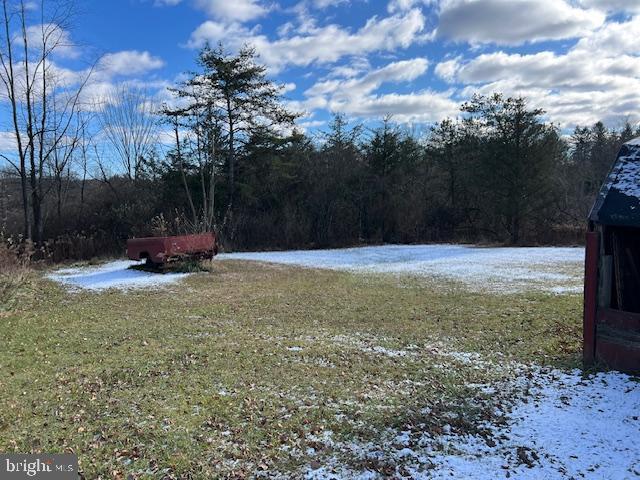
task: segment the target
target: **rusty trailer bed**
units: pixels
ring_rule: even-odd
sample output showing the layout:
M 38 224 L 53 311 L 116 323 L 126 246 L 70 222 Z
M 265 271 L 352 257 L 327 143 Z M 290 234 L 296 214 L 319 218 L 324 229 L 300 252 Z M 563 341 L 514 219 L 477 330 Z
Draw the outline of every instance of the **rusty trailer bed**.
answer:
M 216 255 L 218 250 L 217 246 L 216 237 L 212 231 L 208 233 L 177 236 L 138 238 L 130 239 L 127 242 L 127 255 L 129 259 L 138 261 L 146 259 L 148 263 L 155 264 L 165 264 L 172 261 L 188 258 L 201 258 L 212 257 Z

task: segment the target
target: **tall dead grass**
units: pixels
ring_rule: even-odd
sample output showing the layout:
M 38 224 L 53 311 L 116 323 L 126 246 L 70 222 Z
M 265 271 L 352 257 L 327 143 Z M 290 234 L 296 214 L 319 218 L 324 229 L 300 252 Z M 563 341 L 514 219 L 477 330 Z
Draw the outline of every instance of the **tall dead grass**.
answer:
M 9 240 L 8 242 L 0 237 L 0 311 L 4 311 L 9 309 L 21 287 L 25 285 L 29 278 L 30 270 L 30 259 L 33 252 L 33 247 L 29 244 L 18 245 Z

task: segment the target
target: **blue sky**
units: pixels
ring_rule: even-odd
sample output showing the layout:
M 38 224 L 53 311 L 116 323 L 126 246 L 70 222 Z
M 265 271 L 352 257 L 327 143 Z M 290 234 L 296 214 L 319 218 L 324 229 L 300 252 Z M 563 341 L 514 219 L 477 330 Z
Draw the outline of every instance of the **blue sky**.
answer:
M 590 124 L 601 119 L 613 127 L 640 119 L 640 0 L 147 0 L 89 0 L 82 2 L 68 33 L 75 44 L 74 54 L 56 56 L 57 67 L 70 74 L 83 71 L 89 62 L 102 58 L 85 94 L 99 101 L 124 81 L 144 85 L 159 103 L 168 98 L 166 87 L 180 79 L 184 71 L 194 70 L 198 49 L 206 42 L 222 42 L 231 52 L 244 44 L 255 45 L 272 78 L 286 86 L 286 96 L 291 108 L 304 113 L 298 124 L 309 131 L 324 127 L 333 112 L 341 112 L 358 121 L 373 122 L 389 114 L 400 123 L 423 125 L 456 115 L 459 105 L 475 93 L 500 92 L 528 97 L 532 106 L 545 108 L 549 119 L 569 131 L 577 124 Z

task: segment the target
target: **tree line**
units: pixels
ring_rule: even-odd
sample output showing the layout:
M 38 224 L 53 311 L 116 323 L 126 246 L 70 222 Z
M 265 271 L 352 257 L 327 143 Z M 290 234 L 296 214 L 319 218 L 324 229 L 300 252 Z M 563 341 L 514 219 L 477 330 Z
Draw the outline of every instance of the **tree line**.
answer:
M 0 87 L 9 101 L 9 113 L 16 145 L 14 154 L 5 154 L 0 177 L 0 235 L 34 242 L 55 259 L 80 258 L 120 251 L 126 237 L 174 234 L 215 230 L 226 249 L 337 247 L 356 244 L 460 241 L 517 244 L 580 243 L 588 210 L 621 144 L 640 133 L 629 124 L 610 130 L 601 123 L 577 129 L 568 137 L 523 98 L 507 98 L 502 95 L 476 96 L 463 104 L 457 118 L 444 120 L 417 133 L 387 118 L 373 125 L 353 122 L 337 113 L 323 131 L 307 134 L 296 127 L 297 112 L 289 110 L 282 87 L 270 79 L 254 50 L 248 46 L 233 54 L 221 46 L 203 48 L 197 59 L 197 71 L 170 89 L 171 99 L 160 106 L 143 88 L 125 83 L 97 104 L 82 98 L 93 69 L 89 68 L 72 82 L 63 82 L 48 65 L 52 52 L 64 45 L 63 26 L 71 12 L 57 9 L 36 35 L 29 31 L 24 3 L 12 4 L 3 0 L 5 33 L 0 51 Z M 22 33 L 20 39 L 11 33 L 16 29 Z

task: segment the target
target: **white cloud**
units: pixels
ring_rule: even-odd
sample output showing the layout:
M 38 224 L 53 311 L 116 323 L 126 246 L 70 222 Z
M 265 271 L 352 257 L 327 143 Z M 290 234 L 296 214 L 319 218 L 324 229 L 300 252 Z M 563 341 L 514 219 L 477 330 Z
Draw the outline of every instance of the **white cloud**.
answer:
M 608 12 L 640 12 L 640 2 L 637 0 L 581 0 L 581 5 L 588 8 L 596 8 Z
M 405 123 L 415 122 L 420 123 L 430 123 L 439 121 L 446 117 L 455 116 L 459 110 L 459 104 L 451 99 L 449 92 L 436 92 L 428 90 L 407 94 L 390 94 L 374 95 L 348 101 L 329 102 L 329 106 L 332 111 L 344 112 L 350 115 L 367 118 L 382 118 L 390 114 L 396 122 Z
M 361 2 L 368 2 L 368 0 L 301 0 L 289 10 L 298 14 L 308 14 L 308 10 L 311 9 L 323 10 L 328 8 L 337 7 L 343 5 L 350 5 L 354 3 Z
M 16 137 L 14 132 L 4 131 L 0 131 L 0 152 L 5 153 L 12 153 L 12 154 L 17 152 L 17 144 Z M 21 136 L 21 140 L 23 136 L 21 133 L 20 138 Z
M 307 99 L 294 105 L 298 110 L 308 110 L 323 109 L 329 111 L 342 112 L 352 116 L 368 118 L 380 118 L 391 114 L 397 122 L 432 122 L 456 113 L 458 109 L 458 103 L 450 98 L 450 92 L 434 92 L 426 89 L 404 94 L 393 93 L 389 94 L 375 93 L 385 83 L 405 83 L 414 81 L 427 72 L 429 62 L 423 58 L 414 59 L 393 62 L 383 67 L 370 71 L 359 77 L 325 80 L 317 83 L 305 92 Z
M 405 11 L 421 5 L 429 5 L 436 4 L 438 0 L 390 0 L 387 6 L 387 10 L 391 13 L 395 13 L 401 11 Z
M 346 63 L 332 67 L 327 76 L 329 78 L 352 78 L 367 72 L 371 70 L 371 64 L 366 56 L 354 56 Z
M 482 83 L 498 81 L 504 79 L 519 87 L 566 88 L 612 88 L 620 77 L 637 77 L 640 73 L 640 58 L 622 55 L 616 58 L 600 57 L 577 49 L 567 54 L 560 55 L 547 51 L 534 54 L 509 54 L 502 52 L 483 54 L 464 64 L 457 64 L 452 68 L 457 79 L 463 83 Z
M 459 56 L 458 58 L 441 62 L 436 65 L 435 72 L 437 76 L 446 81 L 453 81 L 458 70 L 461 59 Z
M 600 120 L 616 123 L 628 118 L 633 121 L 640 119 L 640 48 L 636 40 L 640 34 L 640 19 L 635 18 L 625 22 L 612 22 L 583 38 L 572 48 L 565 53 L 546 51 L 528 54 L 497 52 L 480 55 L 465 62 L 459 58 L 438 64 L 435 70 L 440 77 L 452 83 L 466 85 L 462 93 L 468 96 L 475 92 L 488 93 L 496 91 L 511 95 L 521 95 L 529 98 L 532 105 L 543 107 L 551 119 L 565 126 L 590 123 Z
M 153 92 L 164 92 L 169 85 L 169 81 L 145 79 L 145 75 L 164 66 L 164 61 L 146 51 L 129 50 L 106 54 L 100 60 L 95 70 L 84 87 L 81 98 L 85 110 L 92 111 L 101 109 L 105 103 L 114 96 L 123 81 L 132 86 L 149 92 L 151 96 L 159 96 Z M 75 72 L 76 78 L 81 78 L 81 72 Z
M 48 92 L 51 93 L 55 91 L 62 99 L 65 91 L 76 87 L 84 81 L 89 72 L 88 70 L 73 70 L 62 66 L 55 60 L 49 59 L 46 65 L 46 87 Z M 34 97 L 37 98 L 41 95 L 45 85 L 43 81 L 43 64 L 36 62 L 29 62 L 30 69 L 29 74 L 31 81 L 29 86 Z M 16 80 L 15 86 L 16 90 L 16 97 L 22 101 L 26 95 L 26 72 L 24 64 L 22 62 L 14 64 L 14 73 Z M 1 101 L 7 101 L 6 90 L 1 93 Z
M 176 84 L 166 80 L 159 80 L 149 81 L 141 79 L 129 79 L 124 82 L 115 81 L 112 79 L 104 79 L 99 77 L 92 77 L 83 90 L 81 97 L 84 110 L 89 111 L 101 111 L 107 103 L 112 103 L 118 100 L 118 96 L 122 89 L 123 83 L 127 86 L 142 92 L 146 98 L 146 104 L 153 106 L 150 110 L 154 110 L 164 103 L 176 105 L 180 102 L 166 89 Z
M 319 82 L 305 92 L 309 96 L 322 95 L 331 93 L 335 95 L 349 97 L 367 94 L 379 88 L 383 83 L 396 82 L 408 82 L 414 80 L 422 75 L 427 71 L 429 63 L 427 59 L 421 58 L 401 61 L 391 63 L 381 68 L 374 70 L 359 78 L 354 78 L 346 80 L 330 80 Z
M 442 0 L 440 4 L 437 32 L 438 37 L 475 44 L 492 43 L 503 45 L 519 45 L 524 43 L 580 37 L 603 24 L 605 17 L 604 12 L 594 9 L 587 10 L 573 6 L 564 0 Z
M 640 54 L 640 16 L 637 16 L 625 22 L 610 22 L 592 34 L 580 39 L 576 48 L 598 55 L 607 54 L 614 56 L 622 53 L 633 54 Z
M 203 10 L 209 15 L 214 18 L 227 21 L 238 21 L 242 22 L 255 19 L 265 15 L 269 9 L 261 4 L 260 0 L 196 0 L 196 5 Z
M 343 5 L 378 4 L 367 0 L 301 0 L 290 7 L 281 7 L 273 0 L 151 0 L 155 6 L 169 6 L 187 3 L 205 12 L 208 19 L 192 33 L 187 46 L 198 48 L 208 41 L 214 43 L 221 41 L 233 51 L 245 44 L 254 45 L 272 74 L 291 66 L 303 68 L 298 88 L 308 78 L 320 77 L 312 87 L 300 94 L 291 78 L 283 77 L 286 92 L 300 100 L 286 102 L 291 109 L 310 113 L 316 110 L 339 111 L 361 118 L 378 118 L 391 113 L 398 122 L 432 122 L 457 113 L 460 101 L 476 92 L 485 93 L 500 91 L 506 94 L 528 96 L 531 105 L 546 108 L 550 119 L 568 126 L 593 122 L 600 119 L 618 123 L 621 118 L 640 119 L 640 14 L 640 0 L 386 0 L 387 13 L 370 17 L 364 24 L 353 25 L 340 18 L 322 22 L 318 10 Z M 149 90 L 157 101 L 170 101 L 164 88 L 169 82 L 149 81 L 149 74 L 165 65 L 162 59 L 146 51 L 129 50 L 106 55 L 101 61 L 82 98 L 106 99 L 123 78 Z M 448 90 L 439 92 L 429 88 L 429 62 L 423 58 L 401 60 L 405 49 L 432 40 L 441 41 L 433 45 L 436 52 L 450 40 L 463 43 L 434 66 L 433 75 L 452 85 Z M 77 71 L 60 67 L 63 60 L 85 52 L 71 47 L 60 51 L 51 66 L 63 85 L 77 84 L 86 70 Z M 252 22 L 275 10 L 288 17 L 277 25 L 261 26 Z M 546 40 L 572 39 L 556 51 L 537 51 L 532 44 Z M 312 128 L 324 122 L 308 116 L 301 119 L 303 128 Z M 382 58 L 392 58 L 381 68 L 371 68 Z M 62 43 L 72 45 L 68 33 L 62 30 Z M 381 87 L 391 84 L 403 84 L 401 89 Z M 503 48 L 529 44 L 526 49 Z M 38 35 L 36 26 L 30 28 L 30 34 Z M 428 22 L 439 21 L 434 31 Z
M 425 25 L 425 19 L 420 10 L 416 9 L 404 13 L 382 18 L 372 17 L 358 30 L 353 32 L 344 27 L 334 24 L 321 27 L 310 27 L 308 33 L 286 36 L 272 41 L 264 35 L 237 24 L 228 25 L 212 21 L 205 22 L 194 31 L 188 45 L 195 48 L 201 47 L 207 41 L 214 43 L 221 41 L 236 48 L 247 43 L 255 46 L 263 61 L 275 71 L 279 70 L 289 65 L 308 66 L 315 63 L 322 64 L 333 63 L 346 56 L 359 55 L 382 51 L 393 52 L 405 48 L 422 39 L 421 35 Z
M 326 98 L 322 96 L 316 96 L 312 97 L 308 97 L 304 100 L 290 100 L 285 102 L 286 107 L 290 110 L 302 114 L 303 118 L 311 116 L 315 110 L 326 109 L 328 108 L 328 102 Z
M 307 131 L 309 129 L 315 128 L 326 125 L 326 121 L 318 120 L 309 120 L 307 121 L 298 121 L 296 122 L 296 126 L 300 127 L 303 131 Z
M 387 8 L 390 13 L 394 13 L 398 11 L 401 11 L 413 8 L 418 1 L 416 0 L 391 0 L 388 5 Z
M 322 9 L 336 6 L 340 4 L 348 3 L 351 1 L 349 0 L 313 0 L 313 4 L 315 8 Z
M 153 56 L 147 51 L 128 50 L 104 55 L 100 61 L 98 71 L 100 74 L 110 76 L 133 76 L 143 74 L 161 68 L 165 65 L 164 61 L 158 57 Z
M 101 110 L 110 97 L 111 99 L 117 90 L 117 85 L 110 81 L 102 81 L 95 79 L 89 81 L 82 92 L 81 101 L 83 105 L 83 110 L 88 111 L 92 111 Z
M 265 6 L 261 0 L 235 0 L 231 1 L 223 0 L 192 0 L 194 6 L 199 9 L 204 11 L 209 16 L 216 19 L 227 21 L 238 21 L 242 22 L 252 20 L 264 16 L 270 9 L 270 7 Z M 181 0 L 154 0 L 153 5 L 157 7 L 175 6 L 184 2 Z
M 297 87 L 295 83 L 294 82 L 290 82 L 283 85 L 282 93 L 285 94 L 292 91 L 295 91 Z
M 56 24 L 48 23 L 44 24 L 32 25 L 26 28 L 27 42 L 30 48 L 41 52 L 45 48 L 58 58 L 77 58 L 82 54 L 80 50 L 72 40 L 70 32 Z M 23 41 L 21 37 L 16 38 L 19 45 L 24 45 Z

